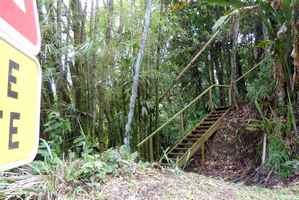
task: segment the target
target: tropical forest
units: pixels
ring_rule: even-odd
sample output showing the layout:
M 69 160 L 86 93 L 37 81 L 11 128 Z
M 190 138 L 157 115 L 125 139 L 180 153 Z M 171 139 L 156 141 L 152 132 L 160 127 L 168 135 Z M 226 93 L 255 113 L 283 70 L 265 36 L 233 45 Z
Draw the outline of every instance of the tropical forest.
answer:
M 28 164 L 0 172 L 0 199 L 11 200 L 193 200 L 299 200 L 299 0 L 36 0 L 41 38 L 41 48 L 37 57 L 42 70 L 42 80 L 38 152 L 34 160 Z M 10 156 L 0 152 L 0 157 Z

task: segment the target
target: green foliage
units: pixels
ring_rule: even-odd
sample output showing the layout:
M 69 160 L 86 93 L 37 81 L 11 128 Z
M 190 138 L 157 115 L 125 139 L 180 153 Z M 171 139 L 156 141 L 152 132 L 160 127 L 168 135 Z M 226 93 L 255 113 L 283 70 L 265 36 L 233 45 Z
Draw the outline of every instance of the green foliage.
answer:
M 273 136 L 269 138 L 268 157 L 268 158 L 266 162 L 266 166 L 271 169 L 279 175 L 283 177 L 287 177 L 291 175 L 293 167 L 290 164 L 290 156 L 287 147 L 284 142 L 281 138 L 276 136 Z
M 126 147 L 122 147 L 115 149 L 110 149 L 100 154 L 95 154 L 85 155 L 82 157 L 76 157 L 76 154 L 72 153 L 71 152 L 67 158 L 59 158 L 51 150 L 49 144 L 43 140 L 42 145 L 49 151 L 43 151 L 43 157 L 46 158 L 42 161 L 34 161 L 29 168 L 28 166 L 22 168 L 15 172 L 8 173 L 11 178 L 5 176 L 5 180 L 0 180 L 0 196 L 9 197 L 15 197 L 15 195 L 28 199 L 41 199 L 89 199 L 91 194 L 93 195 L 94 199 L 100 199 L 102 188 L 106 181 L 116 176 L 128 177 L 137 171 L 142 172 L 150 166 L 148 163 L 138 162 L 138 153 L 130 153 Z M 20 198 L 11 198 L 15 200 Z
M 237 7 L 235 8 L 241 7 L 245 5 L 244 1 L 238 0 L 207 0 L 208 3 L 213 5 L 226 6 L 230 6 Z
M 247 98 L 248 98 L 250 102 L 254 102 L 257 100 L 271 100 L 272 97 L 273 99 L 273 94 L 275 94 L 275 89 L 276 83 L 274 79 L 272 77 L 272 63 L 273 62 L 269 61 L 267 63 L 262 65 L 259 69 L 258 73 L 253 75 L 254 77 L 251 76 L 248 84 L 247 91 L 248 89 Z
M 256 105 L 257 109 L 261 116 L 261 120 L 251 120 L 249 123 L 249 128 L 256 129 L 264 130 L 267 134 L 268 138 L 267 153 L 268 156 L 266 160 L 266 167 L 273 171 L 280 176 L 287 177 L 291 175 L 295 171 L 293 170 L 298 170 L 298 161 L 293 159 L 291 156 L 292 151 L 291 151 L 289 146 L 286 143 L 285 136 L 290 136 L 293 129 L 293 116 L 292 109 L 289 108 L 287 116 L 286 121 L 283 120 L 277 116 L 275 112 L 271 108 L 271 117 L 267 117 L 259 104 L 256 100 Z
M 212 28 L 213 32 L 217 32 L 216 31 L 223 26 L 230 20 L 230 16 L 229 15 L 225 15 L 225 16 L 220 17 L 215 23 Z
M 100 154 L 86 154 L 81 158 L 76 157 L 75 153 L 70 153 L 68 159 L 65 160 L 58 157 L 56 153 L 51 151 L 50 147 L 46 141 L 42 141 L 43 145 L 48 151 L 40 151 L 40 153 L 44 159 L 43 161 L 34 161 L 32 164 L 33 174 L 46 175 L 54 175 L 59 171 L 61 178 L 69 182 L 84 181 L 88 181 L 92 180 L 95 182 L 101 183 L 105 182 L 108 175 L 114 176 L 121 175 L 131 175 L 134 171 L 134 163 L 136 163 L 138 158 L 138 153 L 130 153 L 125 146 L 123 146 L 117 149 L 110 149 Z M 141 163 L 139 163 L 144 167 L 147 166 Z
M 71 125 L 69 119 L 65 119 L 61 116 L 59 112 L 54 111 L 50 111 L 47 117 L 47 121 L 44 125 L 44 129 L 43 131 L 48 135 L 49 139 L 49 144 L 51 147 L 51 149 L 59 155 L 60 155 L 64 152 L 63 145 L 67 143 L 66 142 L 67 138 L 69 138 L 71 130 Z

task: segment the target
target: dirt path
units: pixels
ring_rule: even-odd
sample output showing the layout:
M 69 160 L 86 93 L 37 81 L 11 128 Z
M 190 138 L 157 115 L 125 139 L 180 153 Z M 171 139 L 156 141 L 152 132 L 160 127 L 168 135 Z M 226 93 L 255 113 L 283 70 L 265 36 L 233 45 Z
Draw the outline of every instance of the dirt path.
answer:
M 299 185 L 286 188 L 269 189 L 256 187 L 250 187 L 239 184 L 234 184 L 218 179 L 210 178 L 193 173 L 187 173 L 171 170 L 146 170 L 143 172 L 139 172 L 131 177 L 125 177 L 114 178 L 107 182 L 103 188 L 102 195 L 104 199 L 115 200 L 171 200 L 175 199 L 180 200 L 235 200 L 299 200 Z

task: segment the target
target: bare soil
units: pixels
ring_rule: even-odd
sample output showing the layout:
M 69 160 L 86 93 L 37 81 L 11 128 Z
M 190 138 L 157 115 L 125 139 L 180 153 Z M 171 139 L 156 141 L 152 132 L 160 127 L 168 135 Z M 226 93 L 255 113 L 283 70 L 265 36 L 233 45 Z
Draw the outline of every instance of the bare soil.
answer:
M 273 187 L 281 185 L 288 185 L 293 183 L 299 181 L 299 173 L 287 178 L 281 178 L 271 171 L 264 168 L 260 167 L 261 161 L 260 156 L 261 158 L 262 140 L 263 132 L 249 129 L 248 126 L 249 121 L 258 118 L 258 114 L 254 107 L 249 105 L 242 105 L 237 109 L 231 110 L 225 117 L 220 128 L 206 144 L 206 157 L 204 161 L 202 161 L 199 153 L 192 159 L 194 159 L 187 170 L 199 173 L 200 174 L 211 177 L 220 177 L 226 180 L 234 182 L 242 182 L 249 185 L 258 185 L 268 187 Z

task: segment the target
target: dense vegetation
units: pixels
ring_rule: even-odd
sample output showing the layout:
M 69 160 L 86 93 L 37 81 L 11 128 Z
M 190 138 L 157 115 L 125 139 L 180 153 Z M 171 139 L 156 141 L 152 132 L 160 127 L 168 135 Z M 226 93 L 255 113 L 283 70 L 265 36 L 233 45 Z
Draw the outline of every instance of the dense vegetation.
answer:
M 71 151 L 77 157 L 83 157 L 125 144 L 131 152 L 138 151 L 144 160 L 158 160 L 165 150 L 179 138 L 212 108 L 218 106 L 231 105 L 237 107 L 241 104 L 247 103 L 255 105 L 260 114 L 260 118 L 251 122 L 248 128 L 261 129 L 264 133 L 264 147 L 262 159 L 266 166 L 284 176 L 288 176 L 299 166 L 296 160 L 297 138 L 296 113 L 299 112 L 297 97 L 299 74 L 299 2 L 295 0 L 245 0 L 235 1 L 213 0 L 198 1 L 152 0 L 126 0 L 85 1 L 75 0 L 65 1 L 39 0 L 38 3 L 43 42 L 39 58 L 43 71 L 42 108 L 41 117 L 41 136 L 43 140 L 40 151 L 40 159 L 45 159 L 44 152 L 49 150 L 59 158 L 68 157 Z M 141 141 L 213 84 L 219 85 L 178 115 L 171 122 L 143 144 L 137 147 Z

